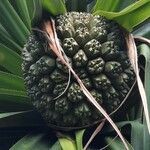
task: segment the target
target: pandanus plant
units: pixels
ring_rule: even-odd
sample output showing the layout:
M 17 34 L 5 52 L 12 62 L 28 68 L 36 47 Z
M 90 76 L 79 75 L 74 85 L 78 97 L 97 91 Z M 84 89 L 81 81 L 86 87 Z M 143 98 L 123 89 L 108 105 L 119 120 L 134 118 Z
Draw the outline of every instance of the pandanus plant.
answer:
M 24 137 L 11 147 L 12 150 L 21 149 L 65 149 L 83 149 L 82 138 L 86 150 L 94 137 L 102 128 L 106 123 L 106 126 L 93 141 L 92 147 L 96 148 L 102 147 L 105 143 L 111 149 L 132 148 L 136 149 L 139 143 L 141 149 L 146 149 L 149 145 L 144 141 L 149 140 L 150 123 L 149 118 L 148 80 L 148 72 L 149 48 L 146 44 L 150 43 L 148 39 L 136 35 L 141 35 L 149 37 L 148 19 L 150 16 L 150 2 L 146 0 L 141 0 L 136 2 L 109 1 L 103 0 L 88 2 L 85 0 L 81 1 L 75 0 L 68 1 L 58 0 L 6 0 L 0 2 L 0 31 L 1 35 L 0 40 L 0 74 L 1 88 L 0 86 L 1 118 L 0 123 L 1 127 L 22 127 L 25 131 L 35 128 L 33 133 Z M 126 127 L 125 129 L 131 136 L 129 137 L 118 130 L 122 127 Z M 137 131 L 143 135 L 142 147 L 140 144 Z M 113 140 L 111 136 L 114 130 L 120 138 Z M 98 126 L 88 141 L 90 132 L 98 125 Z M 99 144 L 96 142 L 99 138 L 103 141 Z M 146 94 L 143 87 L 142 80 L 145 84 Z M 139 73 L 141 73 L 142 78 L 145 74 L 145 78 L 141 80 Z M 131 125 L 131 132 L 126 126 Z M 14 143 L 10 141 L 9 147 Z M 138 57 L 140 61 L 137 61 Z

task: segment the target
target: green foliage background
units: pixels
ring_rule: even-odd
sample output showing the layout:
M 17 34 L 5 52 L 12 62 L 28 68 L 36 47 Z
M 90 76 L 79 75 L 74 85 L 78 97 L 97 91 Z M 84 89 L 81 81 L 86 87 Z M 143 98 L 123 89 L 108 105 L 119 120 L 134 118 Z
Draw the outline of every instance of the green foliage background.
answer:
M 135 35 L 139 35 L 150 39 L 150 0 L 138 0 L 140 1 L 130 0 L 126 1 L 120 0 L 96 0 L 87 4 L 86 0 L 81 1 L 75 0 L 70 0 L 66 1 L 62 0 L 1 0 L 0 3 L 0 149 L 21 150 L 57 150 L 61 149 L 66 150 L 79 150 L 83 149 L 83 146 L 87 141 L 95 128 L 95 126 L 85 130 L 75 131 L 67 133 L 59 133 L 45 126 L 41 117 L 34 109 L 31 104 L 26 92 L 22 76 L 21 67 L 22 60 L 21 57 L 21 51 L 34 25 L 36 25 L 42 14 L 42 10 L 44 9 L 55 15 L 64 13 L 68 10 L 87 10 L 95 14 L 103 15 L 110 19 L 114 19 L 120 24 Z M 121 130 L 123 134 L 128 141 L 128 144 L 131 149 L 140 150 L 150 150 L 150 138 L 142 111 L 142 105 L 139 98 L 136 99 L 137 103 L 128 111 L 124 120 L 118 120 L 117 125 Z M 141 76 L 144 83 L 147 96 L 149 111 L 150 109 L 150 46 L 143 43 L 138 43 L 139 65 L 141 68 Z M 125 149 L 119 138 L 112 139 L 116 136 L 112 128 L 107 124 L 100 133 L 96 137 L 89 148 L 99 148 L 108 144 L 109 149 L 114 150 L 121 149 Z

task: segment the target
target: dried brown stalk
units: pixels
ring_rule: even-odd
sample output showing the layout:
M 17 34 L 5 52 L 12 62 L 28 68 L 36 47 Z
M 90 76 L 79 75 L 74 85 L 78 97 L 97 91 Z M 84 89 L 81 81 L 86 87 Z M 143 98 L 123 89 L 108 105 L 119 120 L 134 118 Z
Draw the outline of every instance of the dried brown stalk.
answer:
M 150 134 L 150 120 L 148 108 L 147 103 L 147 99 L 144 87 L 139 74 L 138 59 L 137 53 L 137 49 L 135 43 L 134 38 L 132 34 L 128 33 L 127 35 L 126 33 L 126 39 L 128 50 L 128 55 L 131 62 L 133 68 L 136 75 L 136 76 L 138 87 L 140 94 L 144 109 L 144 112 L 145 116 L 148 129 L 148 130 Z

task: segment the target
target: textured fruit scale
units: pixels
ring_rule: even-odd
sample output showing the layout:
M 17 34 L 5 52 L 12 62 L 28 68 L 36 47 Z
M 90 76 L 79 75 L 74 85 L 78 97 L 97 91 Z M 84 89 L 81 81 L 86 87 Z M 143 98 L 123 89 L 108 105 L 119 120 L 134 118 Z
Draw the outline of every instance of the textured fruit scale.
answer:
M 107 19 L 101 16 L 94 16 L 88 13 L 71 12 L 58 16 L 55 19 L 55 26 L 58 38 L 64 52 L 68 59 L 71 66 L 82 81 L 85 86 L 100 105 L 105 109 L 107 113 L 110 113 L 117 109 L 126 96 L 134 82 L 135 78 L 130 62 L 127 55 L 125 39 L 123 33 L 123 29 L 115 22 Z M 83 93 L 78 83 L 72 74 L 70 74 L 68 69 L 53 52 L 48 46 L 48 42 L 44 35 L 36 31 L 31 34 L 22 52 L 23 62 L 22 67 L 24 75 L 24 78 L 28 93 L 36 109 L 40 112 L 46 123 L 50 126 L 55 126 L 59 128 L 69 128 L 73 129 L 78 128 L 82 128 L 86 126 L 90 126 L 100 121 L 103 117 L 101 113 L 89 102 Z

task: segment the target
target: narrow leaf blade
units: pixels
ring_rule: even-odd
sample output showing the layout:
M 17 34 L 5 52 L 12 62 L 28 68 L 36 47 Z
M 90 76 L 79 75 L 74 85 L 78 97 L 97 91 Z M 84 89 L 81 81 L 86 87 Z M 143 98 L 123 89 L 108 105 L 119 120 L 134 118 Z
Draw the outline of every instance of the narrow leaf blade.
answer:
M 3 26 L 13 38 L 20 46 L 23 46 L 26 41 L 26 39 L 30 32 L 29 31 L 18 15 L 11 4 L 10 4 L 8 0 L 3 0 L 5 1 L 0 1 L 0 11 L 1 9 L 0 18 L 0 22 Z
M 83 150 L 83 142 L 82 144 L 83 140 L 83 136 L 85 131 L 85 129 L 77 131 L 76 130 L 75 136 L 76 142 L 77 150 Z
M 119 0 L 109 0 L 109 4 L 108 1 L 104 0 L 97 0 L 95 5 L 93 9 L 93 11 L 101 10 L 113 12 L 113 11 L 117 10 L 118 6 L 123 2 Z
M 22 60 L 20 56 L 15 52 L 5 46 L 1 44 L 0 45 L 0 65 L 5 68 L 12 73 L 19 76 L 22 76 L 21 66 Z
M 76 148 L 75 141 L 74 141 L 69 137 L 60 137 L 62 138 L 58 138 L 60 144 L 62 148 L 62 150 L 68 150 L 66 149 L 72 150 L 76 150 Z
M 146 63 L 145 68 L 145 88 L 147 99 L 147 101 L 149 112 L 150 115 L 150 72 L 149 74 L 150 68 L 150 47 L 148 45 L 144 44 L 142 44 L 142 46 L 141 44 L 139 48 L 140 50 L 140 55 L 143 56 L 144 56 L 145 60 L 145 65 Z M 149 134 L 147 126 L 145 116 L 144 119 L 144 132 L 143 145 L 143 149 L 145 150 L 149 150 L 150 148 L 150 134 Z
M 0 43 L 4 44 L 2 45 L 7 45 L 7 47 L 17 52 L 18 53 L 20 53 L 21 49 L 22 49 L 13 39 L 4 28 L 0 23 L 0 36 L 1 34 L 0 39 Z
M 29 111 L 23 111 L 19 112 L 12 112 L 4 113 L 0 113 L 0 119 L 1 119 L 12 116 L 23 113 L 27 112 Z
M 24 83 L 23 79 L 15 75 L 8 73 L 0 71 L 0 81 L 1 85 L 0 83 L 0 88 L 4 88 L 11 89 L 26 91 L 24 84 Z
M 50 141 L 46 141 L 46 142 L 44 141 L 45 137 L 45 134 L 44 133 L 34 134 L 36 133 L 31 133 L 27 135 L 17 142 L 14 146 L 9 149 L 12 150 L 22 150 L 20 149 L 25 150 L 48 150 L 50 145 Z
M 27 127 L 29 128 L 38 127 L 36 128 L 40 127 L 44 128 L 45 125 L 44 122 L 41 117 L 37 112 L 32 110 L 32 108 L 30 108 L 30 109 L 17 112 L 12 112 L 0 113 L 0 128 L 7 128 L 11 129 L 16 128 L 25 128 Z
M 134 2 L 136 1 L 134 0 L 123 1 L 121 0 L 109 0 L 109 4 L 108 1 L 104 0 L 97 0 L 95 5 L 93 9 L 94 13 L 95 12 L 98 10 L 102 10 L 111 12 L 115 12 L 120 11 Z
M 66 12 L 66 8 L 64 2 L 61 0 L 43 0 L 43 7 L 51 13 L 51 14 L 55 15 L 62 14 Z
M 31 30 L 31 22 L 28 10 L 26 2 L 26 0 L 9 0 L 11 4 L 12 4 L 18 15 L 21 19 L 25 25 L 28 29 L 29 30 Z
M 92 13 L 95 15 L 101 15 L 106 17 L 106 18 L 115 20 L 125 28 L 129 31 L 132 31 L 134 27 L 135 27 L 150 17 L 150 1 L 146 0 L 141 0 L 136 2 L 131 5 L 130 5 L 121 11 L 119 12 L 110 12 L 102 10 L 97 10 L 94 12 Z
M 118 150 L 116 149 L 121 150 L 126 150 L 126 149 L 122 143 L 120 139 L 116 138 L 114 139 L 110 137 L 108 137 L 107 136 L 106 141 L 108 145 L 111 150 Z M 127 142 L 127 139 L 126 141 L 128 144 L 129 150 L 133 150 L 132 146 L 128 143 L 130 142 Z

